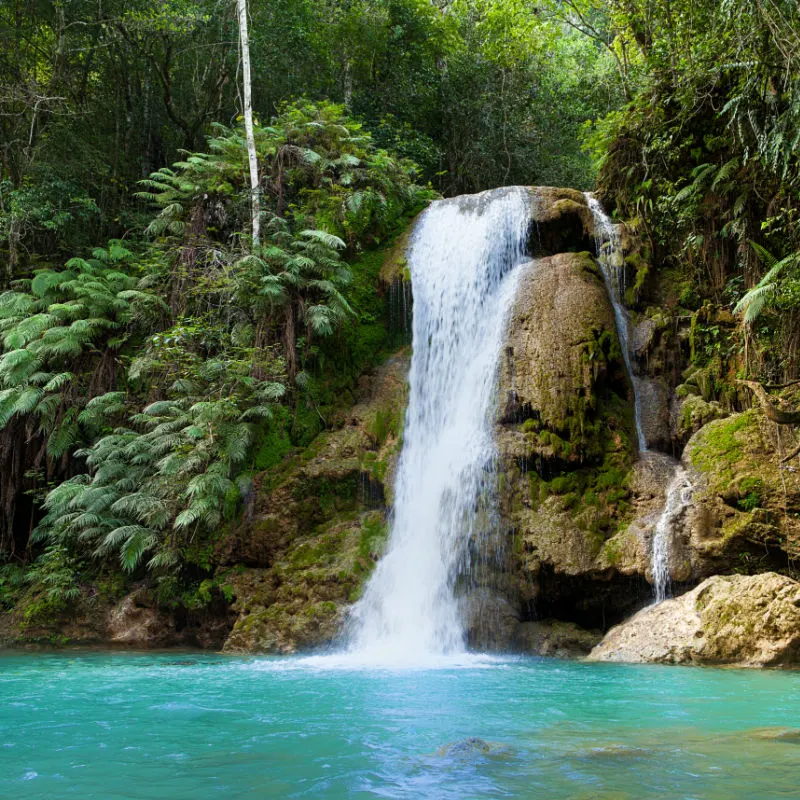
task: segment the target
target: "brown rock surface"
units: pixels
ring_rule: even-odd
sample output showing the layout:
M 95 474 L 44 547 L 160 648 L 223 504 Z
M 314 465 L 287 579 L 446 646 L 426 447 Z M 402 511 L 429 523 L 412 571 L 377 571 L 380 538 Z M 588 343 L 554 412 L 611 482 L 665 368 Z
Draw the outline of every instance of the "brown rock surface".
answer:
M 543 426 L 555 431 L 567 431 L 575 427 L 596 404 L 595 386 L 606 377 L 608 360 L 619 360 L 620 354 L 613 311 L 596 265 L 588 253 L 563 253 L 531 262 L 519 268 L 523 271 L 509 321 L 507 338 L 501 363 L 499 384 L 500 396 L 507 399 L 502 417 L 508 420 L 521 410 L 527 415 L 535 414 Z
M 625 622 L 611 629 L 589 656 L 589 660 L 686 664 L 728 664 L 747 667 L 800 665 L 800 583 L 776 573 L 764 573 L 751 576 L 736 575 L 711 577 L 693 590 L 681 596 L 644 609 Z

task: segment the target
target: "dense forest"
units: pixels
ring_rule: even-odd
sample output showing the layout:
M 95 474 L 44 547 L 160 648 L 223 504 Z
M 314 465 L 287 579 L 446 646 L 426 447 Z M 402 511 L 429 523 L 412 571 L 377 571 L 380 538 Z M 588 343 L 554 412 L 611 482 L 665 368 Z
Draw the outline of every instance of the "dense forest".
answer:
M 308 446 L 351 402 L 360 373 L 405 340 L 378 273 L 392 244 L 430 200 L 506 185 L 548 185 L 593 190 L 644 243 L 626 302 L 641 313 L 654 296 L 691 324 L 690 359 L 702 397 L 738 408 L 750 400 L 741 380 L 784 385 L 800 373 L 800 7 L 788 0 L 248 0 L 248 69 L 244 69 L 240 18 L 233 0 L 38 3 L 6 0 L 0 7 L 0 261 L 0 610 L 25 600 L 29 619 L 55 614 L 79 596 L 82 585 L 147 581 L 164 604 L 202 605 L 223 591 L 212 552 L 221 532 L 252 513 L 255 491 L 288 454 Z

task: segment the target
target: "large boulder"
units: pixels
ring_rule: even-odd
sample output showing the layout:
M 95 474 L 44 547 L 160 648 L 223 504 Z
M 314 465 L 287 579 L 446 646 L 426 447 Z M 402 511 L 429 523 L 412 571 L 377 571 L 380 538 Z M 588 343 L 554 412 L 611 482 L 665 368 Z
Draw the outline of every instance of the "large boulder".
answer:
M 683 460 L 694 484 L 693 503 L 687 521 L 694 579 L 698 580 L 713 574 L 737 571 L 755 572 L 781 570 L 800 556 L 800 474 L 796 467 L 781 463 L 781 453 L 793 446 L 791 441 L 780 441 L 781 432 L 765 418 L 760 409 L 756 408 L 704 425 L 691 439 L 684 450 Z
M 520 267 L 522 271 L 508 325 L 508 332 L 501 361 L 499 385 L 504 422 L 530 418 L 552 432 L 569 435 L 572 442 L 596 432 L 586 430 L 591 414 L 597 410 L 598 388 L 606 381 L 626 381 L 613 310 L 597 266 L 588 252 L 577 253 L 562 253 L 530 262 Z
M 523 613 L 565 614 L 590 626 L 601 625 L 604 619 L 618 619 L 632 612 L 638 592 L 628 591 L 631 577 L 643 574 L 646 567 L 645 539 L 625 530 L 631 516 L 629 476 L 635 453 L 632 396 L 617 333 L 613 309 L 595 261 L 588 252 L 572 252 L 539 259 L 523 266 L 500 361 L 497 441 L 502 470 L 501 517 L 515 538 L 515 551 L 520 570 L 519 593 Z
M 644 609 L 625 622 L 611 629 L 588 657 L 593 661 L 645 662 L 680 664 L 730 664 L 749 667 L 800 666 L 800 583 L 776 573 L 763 573 L 751 576 L 736 575 L 711 577 L 693 590 L 681 596 Z

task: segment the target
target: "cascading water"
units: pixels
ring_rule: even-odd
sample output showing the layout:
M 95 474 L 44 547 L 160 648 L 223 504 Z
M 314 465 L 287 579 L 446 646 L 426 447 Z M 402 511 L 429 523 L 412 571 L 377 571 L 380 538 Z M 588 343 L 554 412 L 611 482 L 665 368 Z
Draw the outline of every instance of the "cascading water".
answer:
M 599 201 L 590 193 L 585 193 L 593 217 L 597 257 L 614 311 L 617 330 L 624 361 L 634 392 L 634 416 L 639 450 L 641 454 L 647 451 L 647 442 L 642 423 L 641 394 L 639 389 L 638 380 L 633 370 L 631 358 L 629 317 L 624 304 L 624 263 L 619 235 L 612 221 L 604 211 Z
M 349 651 L 368 661 L 410 661 L 463 652 L 466 640 L 454 588 L 458 575 L 469 574 L 481 538 L 492 530 L 494 466 L 497 458 L 493 436 L 497 370 L 507 318 L 515 293 L 519 271 L 512 269 L 524 259 L 530 216 L 530 196 L 526 189 L 510 188 L 436 202 L 424 212 L 414 231 L 408 256 L 413 292 L 413 354 L 409 376 L 410 392 L 395 488 L 394 516 L 387 550 L 351 615 Z
M 620 239 L 617 230 L 597 199 L 590 193 L 586 193 L 587 202 L 593 215 L 597 257 L 614 310 L 617 328 L 624 360 L 634 391 L 634 417 L 640 455 L 644 457 L 662 459 L 670 465 L 673 471 L 666 493 L 665 504 L 655 526 L 652 540 L 651 567 L 655 599 L 657 603 L 667 598 L 670 588 L 670 573 L 669 569 L 670 547 L 674 527 L 680 520 L 690 501 L 693 488 L 687 473 L 680 464 L 664 454 L 649 453 L 642 422 L 641 394 L 639 381 L 632 368 L 629 316 L 623 302 L 624 292 L 624 261 Z
M 652 558 L 651 565 L 655 598 L 657 604 L 667 598 L 670 592 L 670 576 L 669 565 L 670 543 L 674 527 L 682 516 L 690 501 L 693 488 L 686 470 L 678 463 L 667 490 L 665 505 L 656 525 L 653 537 Z

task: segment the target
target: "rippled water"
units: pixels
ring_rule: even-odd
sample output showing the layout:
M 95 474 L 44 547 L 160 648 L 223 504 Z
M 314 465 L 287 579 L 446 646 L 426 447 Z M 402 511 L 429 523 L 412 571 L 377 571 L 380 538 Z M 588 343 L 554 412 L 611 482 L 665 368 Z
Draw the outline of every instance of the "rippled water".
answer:
M 554 661 L 469 657 L 435 669 L 382 670 L 344 667 L 329 659 L 244 659 L 206 654 L 17 654 L 0 657 L 0 797 L 7 798 L 401 798 L 696 798 L 800 798 L 800 695 L 800 674 L 569 663 Z

